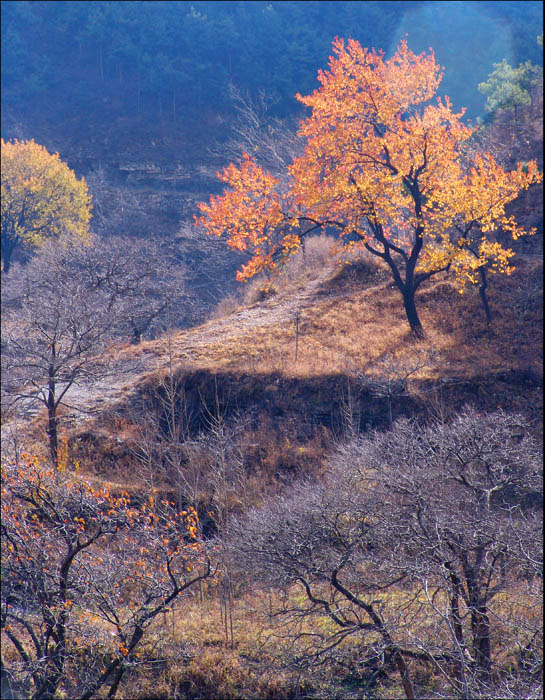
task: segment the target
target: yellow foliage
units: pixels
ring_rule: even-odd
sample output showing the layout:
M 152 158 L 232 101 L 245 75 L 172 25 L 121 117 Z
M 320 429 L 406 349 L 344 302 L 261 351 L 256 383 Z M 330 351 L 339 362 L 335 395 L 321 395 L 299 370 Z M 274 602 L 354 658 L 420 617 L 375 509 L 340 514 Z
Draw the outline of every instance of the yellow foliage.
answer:
M 51 154 L 42 146 L 32 141 L 7 141 L 1 140 L 1 222 L 2 256 L 5 270 L 9 267 L 12 250 L 19 245 L 36 246 L 48 238 L 56 238 L 66 235 L 85 241 L 88 235 L 91 212 L 91 197 L 84 179 L 78 180 L 74 172 L 60 159 L 59 154 Z

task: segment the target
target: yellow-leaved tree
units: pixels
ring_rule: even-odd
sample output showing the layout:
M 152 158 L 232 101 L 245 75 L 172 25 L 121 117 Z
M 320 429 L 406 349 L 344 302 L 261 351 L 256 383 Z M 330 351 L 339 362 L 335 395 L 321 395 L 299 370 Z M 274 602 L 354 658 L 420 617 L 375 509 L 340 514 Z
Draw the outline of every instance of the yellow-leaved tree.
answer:
M 414 335 L 423 336 L 423 328 L 416 309 L 415 293 L 423 282 L 441 271 L 452 271 L 461 291 L 467 282 L 478 283 L 485 271 L 510 274 L 513 251 L 503 246 L 494 234 L 501 229 L 514 239 L 534 232 L 523 229 L 505 210 L 506 205 L 542 177 L 534 160 L 511 171 L 504 170 L 489 153 L 477 153 L 469 146 L 473 129 L 462 122 L 463 112 L 454 112 L 448 97 L 434 99 L 442 76 L 432 52 L 415 55 L 403 40 L 392 58 L 385 60 L 382 53 L 362 48 L 356 40 L 335 39 L 328 71 L 318 72 L 319 87 L 311 96 L 297 98 L 313 111 L 301 124 L 299 134 L 305 141 L 304 153 L 293 160 L 284 179 L 274 179 L 246 154 L 240 164 L 231 164 L 219 177 L 231 188 L 200 207 L 203 216 L 195 220 L 211 235 L 227 235 L 229 246 L 249 253 L 250 261 L 237 275 L 242 280 L 277 265 L 278 260 L 297 250 L 302 238 L 311 231 L 325 227 L 338 229 L 341 241 L 347 246 L 358 240 L 371 253 L 384 260 L 402 297 L 406 316 Z
M 78 180 L 74 172 L 60 159 L 59 154 L 51 154 L 42 146 L 32 141 L 7 141 L 1 140 L 1 256 L 4 272 L 9 270 L 14 250 L 20 246 L 33 247 L 48 239 L 67 234 L 85 241 L 88 234 L 91 215 L 91 197 L 84 179 Z

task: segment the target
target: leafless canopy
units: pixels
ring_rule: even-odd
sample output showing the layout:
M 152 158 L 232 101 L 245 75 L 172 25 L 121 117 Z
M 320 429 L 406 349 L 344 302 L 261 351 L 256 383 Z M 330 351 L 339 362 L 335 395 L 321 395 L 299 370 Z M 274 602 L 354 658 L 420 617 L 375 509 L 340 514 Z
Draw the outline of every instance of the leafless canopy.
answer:
M 286 632 L 301 663 L 329 659 L 341 663 L 347 639 L 355 637 L 360 649 L 366 649 L 367 658 L 360 658 L 362 677 L 369 691 L 378 671 L 398 671 L 407 698 L 419 696 L 411 668 L 420 663 L 436 678 L 436 697 L 523 697 L 540 679 L 541 504 L 540 453 L 522 418 L 499 412 L 483 416 L 468 408 L 451 423 L 422 428 L 407 420 L 397 421 L 391 431 L 353 440 L 340 449 L 332 461 L 330 476 L 324 484 L 302 484 L 298 492 L 252 512 L 247 520 L 233 525 L 233 553 L 256 579 L 286 592 L 285 603 L 278 615 L 287 622 Z M 305 597 L 293 594 L 293 585 L 301 587 Z
M 253 97 L 231 84 L 230 89 L 231 99 L 237 113 L 237 117 L 232 129 L 232 135 L 226 143 L 213 149 L 213 153 L 229 161 L 235 161 L 240 160 L 244 151 L 254 157 L 264 167 L 277 175 L 297 156 L 302 153 L 302 144 L 296 133 L 296 126 L 274 117 L 271 113 L 274 104 L 270 98 L 262 91 Z
M 129 337 L 137 343 L 144 333 L 156 332 L 176 320 L 179 324 L 188 311 L 190 303 L 186 294 L 183 267 L 151 240 L 142 245 L 124 238 L 105 241 L 96 239 L 91 246 L 81 247 L 71 242 L 49 243 L 26 267 L 12 270 L 3 281 L 2 351 L 2 377 L 4 397 L 25 401 L 30 408 L 37 402 L 43 403 L 48 409 L 48 431 L 51 453 L 54 460 L 57 450 L 57 410 L 66 400 L 72 386 L 95 381 L 109 372 L 103 357 L 104 350 L 114 340 Z

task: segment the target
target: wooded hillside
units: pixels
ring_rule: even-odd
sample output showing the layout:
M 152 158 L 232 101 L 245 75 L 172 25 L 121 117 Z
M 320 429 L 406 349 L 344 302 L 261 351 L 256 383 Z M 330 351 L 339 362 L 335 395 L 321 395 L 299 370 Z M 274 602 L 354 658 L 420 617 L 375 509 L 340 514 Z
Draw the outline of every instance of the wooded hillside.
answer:
M 2 2 L 2 507 L 1 696 L 8 698 L 326 699 L 542 698 L 543 152 L 541 2 L 197 2 Z

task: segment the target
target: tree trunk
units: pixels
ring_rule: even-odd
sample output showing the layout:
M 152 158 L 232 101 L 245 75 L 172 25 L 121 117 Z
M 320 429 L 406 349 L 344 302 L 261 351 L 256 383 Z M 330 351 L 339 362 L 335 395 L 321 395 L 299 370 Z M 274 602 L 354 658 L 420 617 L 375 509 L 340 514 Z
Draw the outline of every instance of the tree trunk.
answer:
M 414 296 L 415 292 L 414 288 L 403 291 L 403 301 L 407 319 L 411 328 L 411 330 L 417 338 L 424 338 L 425 336 L 424 331 L 417 312 Z
M 54 465 L 57 466 L 58 454 L 58 421 L 56 416 L 55 383 L 54 365 L 50 364 L 49 368 L 47 401 L 48 419 L 48 425 L 47 432 L 49 440 L 49 445 L 51 457 Z M 54 360 L 55 351 L 53 347 L 52 351 Z
M 0 661 L 1 665 L 1 686 L 0 690 L 1 696 L 5 700 L 15 700 L 16 696 L 15 691 L 12 686 L 11 674 L 6 670 L 4 666 L 3 661 Z
M 450 578 L 453 588 L 450 600 L 449 615 L 458 647 L 459 661 L 455 663 L 455 674 L 461 686 L 460 690 L 462 700 L 469 698 L 465 668 L 466 664 L 464 652 L 465 650 L 465 645 L 462 622 L 459 606 L 459 599 L 461 583 L 455 572 L 451 569 L 450 565 L 446 562 L 445 567 L 450 570 Z
M 353 602 L 366 611 L 374 624 L 377 631 L 382 637 L 388 648 L 391 654 L 391 658 L 398 670 L 407 700 L 415 700 L 416 697 L 409 670 L 402 653 L 398 646 L 394 643 L 380 616 L 373 607 L 373 604 L 366 603 L 355 596 L 338 581 L 336 570 L 332 573 L 331 582 L 336 589 L 349 600 Z M 309 594 L 307 587 L 307 597 Z
M 11 252 L 10 250 L 9 254 L 4 255 L 3 258 L 3 272 L 6 273 L 9 271 L 11 264 Z
M 491 314 L 488 302 L 487 295 L 487 281 L 485 268 L 481 267 L 479 270 L 480 279 L 479 288 L 479 292 L 485 313 L 487 327 L 491 322 Z
M 488 679 L 490 675 L 491 665 L 490 632 L 490 624 L 486 604 L 479 603 L 472 608 L 471 615 L 471 619 L 474 651 L 476 658 L 478 669 L 484 679 Z
M 12 254 L 17 244 L 17 241 L 14 241 L 13 238 L 2 235 L 1 244 L 1 256 L 3 264 L 3 272 L 6 273 L 9 271 L 11 264 Z
M 126 667 L 119 665 L 112 684 L 108 693 L 107 698 L 110 699 L 115 698 L 117 691 L 125 671 L 125 668 Z
M 400 675 L 401 681 L 405 694 L 407 700 L 415 700 L 416 697 L 410 676 L 408 668 L 402 655 L 398 650 L 395 650 L 393 654 L 393 659 Z

